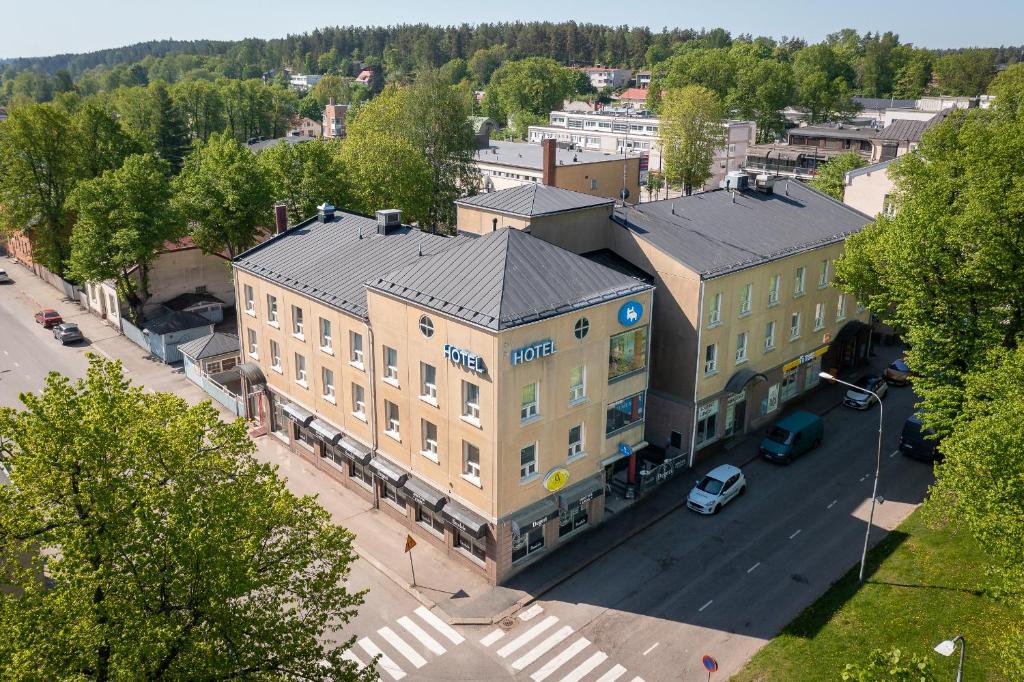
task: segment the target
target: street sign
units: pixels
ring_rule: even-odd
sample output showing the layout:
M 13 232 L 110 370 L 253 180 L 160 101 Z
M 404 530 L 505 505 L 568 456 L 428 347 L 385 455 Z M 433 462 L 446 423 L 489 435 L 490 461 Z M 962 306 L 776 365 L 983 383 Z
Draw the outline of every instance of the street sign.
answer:
M 407 553 L 411 551 L 413 547 L 415 547 L 417 543 L 412 536 L 407 534 L 407 537 L 404 550 Z
M 718 664 L 716 660 L 712 656 L 708 655 L 704 655 L 702 658 L 702 664 L 709 673 L 716 672 L 718 669 Z
M 630 457 L 633 453 L 633 449 L 628 443 L 620 442 L 618 446 L 618 450 L 620 454 L 624 457 Z

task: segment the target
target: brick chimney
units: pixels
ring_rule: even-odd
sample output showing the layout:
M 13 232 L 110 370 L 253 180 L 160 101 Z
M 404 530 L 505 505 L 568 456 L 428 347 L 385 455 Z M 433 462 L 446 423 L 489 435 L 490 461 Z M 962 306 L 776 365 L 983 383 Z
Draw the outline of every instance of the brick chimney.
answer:
M 274 206 L 275 223 L 276 233 L 280 234 L 284 232 L 288 229 L 288 219 L 287 204 L 283 202 L 277 202 Z
M 556 166 L 556 140 L 551 138 L 542 140 L 543 159 L 542 168 L 542 183 L 547 186 L 555 186 Z

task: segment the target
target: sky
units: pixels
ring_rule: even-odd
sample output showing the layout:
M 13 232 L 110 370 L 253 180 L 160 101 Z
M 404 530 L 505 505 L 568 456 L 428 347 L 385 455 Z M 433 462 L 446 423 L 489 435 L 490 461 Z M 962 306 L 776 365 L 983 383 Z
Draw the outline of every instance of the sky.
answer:
M 25 57 L 94 51 L 155 39 L 238 39 L 246 37 L 272 38 L 309 31 L 318 26 L 414 23 L 447 24 L 542 20 L 638 25 L 696 28 L 721 26 L 732 32 L 772 36 L 798 36 L 815 43 L 829 33 L 849 26 L 862 32 L 893 30 L 903 41 L 930 48 L 1014 45 L 1024 44 L 1024 0 L 877 0 L 873 3 L 838 2 L 834 0 L 729 0 L 722 2 L 683 0 L 647 0 L 639 5 L 621 0 L 594 0 L 553 3 L 548 0 L 516 0 L 507 4 L 474 0 L 388 0 L 384 2 L 294 2 L 251 0 L 0 0 L 0 57 Z

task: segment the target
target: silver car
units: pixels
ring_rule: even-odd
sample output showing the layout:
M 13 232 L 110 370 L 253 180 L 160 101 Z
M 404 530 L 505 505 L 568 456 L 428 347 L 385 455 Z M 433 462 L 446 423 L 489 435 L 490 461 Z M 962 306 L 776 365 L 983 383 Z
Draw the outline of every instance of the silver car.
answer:
M 710 471 L 702 480 L 698 481 L 687 497 L 687 508 L 702 514 L 715 514 L 726 504 L 736 497 L 743 494 L 746 489 L 746 480 L 740 469 L 732 465 L 723 464 Z
M 848 390 L 843 400 L 843 404 L 854 409 L 866 410 L 875 404 L 876 400 L 873 394 L 866 392 L 870 391 L 876 394 L 880 398 L 884 398 L 887 391 L 887 384 L 883 377 L 875 375 L 866 375 L 857 380 L 854 384 L 859 388 Z
M 9 276 L 4 269 L 0 269 L 0 283 L 9 283 L 13 281 Z
M 53 328 L 54 337 L 64 345 L 71 343 L 83 341 L 84 338 L 77 324 L 73 323 L 62 323 Z

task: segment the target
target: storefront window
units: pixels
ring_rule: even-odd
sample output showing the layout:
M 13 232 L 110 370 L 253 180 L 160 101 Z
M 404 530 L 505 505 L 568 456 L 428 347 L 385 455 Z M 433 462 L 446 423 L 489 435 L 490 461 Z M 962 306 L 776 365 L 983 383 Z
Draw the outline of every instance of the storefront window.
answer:
M 365 485 L 367 487 L 372 487 L 372 473 L 368 467 L 352 460 L 349 464 L 349 476 Z
M 299 424 L 295 425 L 297 440 L 309 449 L 313 449 L 314 445 L 314 440 L 313 435 L 310 429 Z
M 609 371 L 609 380 L 642 369 L 646 366 L 648 326 L 638 328 L 612 336 L 610 342 Z
M 381 481 L 381 496 L 396 506 L 404 510 L 406 507 L 406 503 L 405 499 L 398 491 L 397 487 L 387 481 Z
M 521 532 L 518 539 L 513 538 L 512 547 L 512 562 L 515 563 L 527 557 L 543 550 L 544 546 L 544 540 L 543 527 L 538 527 L 526 532 Z
M 645 393 L 641 392 L 612 405 L 607 409 L 607 416 L 606 435 L 640 422 L 644 421 L 644 413 Z
M 329 443 L 324 445 L 322 456 L 333 463 L 340 467 L 345 467 L 348 460 L 342 453 L 342 449 L 338 446 Z
M 560 538 L 565 536 L 584 526 L 588 523 L 588 511 L 584 504 L 573 509 L 560 511 L 559 534 Z
M 696 438 L 696 445 L 700 445 L 715 439 L 717 436 L 717 419 L 719 408 L 717 400 L 699 407 L 697 413 Z
M 792 370 L 785 373 L 783 377 L 781 391 L 781 399 L 784 401 L 793 397 L 798 393 L 797 370 Z
M 486 557 L 486 537 L 477 539 L 464 532 L 456 530 L 454 533 L 454 546 L 462 550 L 480 562 L 484 562 Z M 515 555 L 513 555 L 513 562 L 515 559 Z
M 283 438 L 288 438 L 288 425 L 289 421 L 287 416 L 284 412 L 284 408 L 287 402 L 275 394 L 272 400 L 273 404 L 272 421 L 272 431 Z
M 432 532 L 440 536 L 444 536 L 444 524 L 440 514 L 418 504 L 416 515 L 417 522 L 425 527 Z
M 815 387 L 820 382 L 820 378 L 819 374 L 821 370 L 821 359 L 819 358 L 807 366 L 805 378 L 805 390 Z

